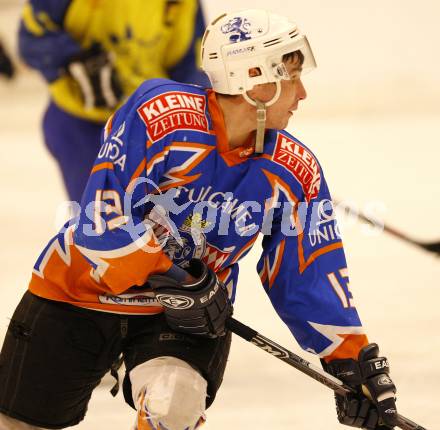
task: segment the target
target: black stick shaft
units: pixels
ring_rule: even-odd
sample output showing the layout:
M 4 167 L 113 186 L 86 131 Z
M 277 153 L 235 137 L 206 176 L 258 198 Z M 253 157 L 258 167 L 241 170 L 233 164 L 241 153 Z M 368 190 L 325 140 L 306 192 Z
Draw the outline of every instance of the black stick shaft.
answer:
M 398 230 L 397 229 L 386 224 L 378 221 L 373 218 L 368 217 L 361 212 L 352 207 L 340 202 L 335 201 L 336 206 L 341 208 L 345 210 L 350 214 L 357 217 L 363 221 L 375 227 L 381 228 L 387 233 L 401 240 L 430 252 L 440 255 L 440 242 L 425 243 L 417 240 Z
M 281 360 L 324 385 L 331 389 L 337 394 L 344 395 L 354 391 L 351 387 L 344 385 L 343 382 L 336 378 L 299 356 L 281 346 L 269 339 L 263 336 L 256 331 L 244 324 L 234 318 L 230 318 L 227 322 L 227 328 L 232 332 L 258 347 L 268 353 Z M 398 426 L 404 430 L 426 430 L 425 428 L 399 414 L 398 417 Z

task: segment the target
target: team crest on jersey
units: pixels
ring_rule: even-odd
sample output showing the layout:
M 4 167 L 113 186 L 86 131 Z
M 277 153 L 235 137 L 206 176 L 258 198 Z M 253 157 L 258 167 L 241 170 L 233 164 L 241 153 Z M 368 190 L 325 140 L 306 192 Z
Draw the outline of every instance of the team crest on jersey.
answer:
M 296 179 L 300 183 L 307 201 L 308 202 L 317 197 L 320 189 L 321 179 L 321 172 L 318 164 L 311 152 L 297 142 L 290 138 L 279 133 L 277 139 L 275 150 L 272 159 L 277 163 L 293 174 Z
M 201 259 L 205 251 L 206 245 L 206 236 L 202 233 L 197 233 L 196 237 L 192 232 L 184 228 L 179 228 L 176 237 L 171 235 L 168 237 L 163 249 L 169 258 L 177 265 L 183 267 L 187 266 L 188 262 L 193 258 Z
M 235 249 L 235 246 L 228 247 L 223 249 L 220 249 L 217 247 L 208 243 L 207 243 L 204 255 L 202 259 L 214 272 L 217 272 L 223 265 L 230 256 L 231 252 Z
M 187 92 L 174 91 L 161 94 L 149 100 L 139 107 L 137 111 L 147 128 L 147 133 L 150 139 L 153 143 L 161 139 L 168 134 L 178 129 L 183 130 L 181 129 L 205 132 L 209 131 L 208 121 L 205 113 L 206 103 L 205 97 L 201 95 Z
M 221 249 L 207 242 L 203 229 L 207 228 L 211 223 L 201 218 L 200 214 L 196 213 L 187 217 L 175 236 L 169 235 L 166 239 L 163 250 L 174 263 L 182 267 L 186 267 L 190 259 L 194 258 L 201 259 L 214 271 L 218 271 L 229 258 L 236 246 L 233 246 Z

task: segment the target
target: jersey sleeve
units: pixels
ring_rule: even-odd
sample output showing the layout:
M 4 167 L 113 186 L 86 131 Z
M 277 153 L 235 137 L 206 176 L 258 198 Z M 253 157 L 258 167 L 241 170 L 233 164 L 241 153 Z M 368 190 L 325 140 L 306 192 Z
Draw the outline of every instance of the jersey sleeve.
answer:
M 327 185 L 318 164 L 313 181 L 308 184 L 312 186 L 307 188 L 298 175 L 282 175 L 282 177 L 266 172 L 266 176 L 273 189 L 273 205 L 270 209 L 272 220 L 263 240 L 263 250 L 257 269 L 263 285 L 276 311 L 289 328 L 302 348 L 318 355 L 327 361 L 337 358 L 357 358 L 359 350 L 368 343 L 350 291 L 347 264 L 339 231 Z M 309 159 L 310 152 L 304 159 Z
M 138 111 L 138 104 L 130 101 L 108 120 L 102 138 L 102 145 L 84 193 L 81 204 L 81 212 L 74 235 L 74 243 L 76 247 L 92 266 L 92 276 L 115 293 L 120 293 L 133 286 L 143 285 L 150 274 L 167 272 L 172 266 L 172 262 L 164 253 L 148 219 L 152 204 L 150 200 L 158 191 L 157 185 L 164 170 L 166 159 L 162 141 L 157 141 L 152 145 L 147 136 L 147 131 Z
M 63 22 L 65 14 L 72 0 L 30 0 L 25 3 L 20 22 L 18 38 L 19 52 L 24 61 L 31 67 L 39 70 L 48 82 L 52 82 L 57 79 L 60 73 L 60 69 L 66 65 L 69 59 L 74 55 L 80 53 L 80 46 L 63 28 Z
M 199 62 L 201 41 L 206 27 L 202 9 L 199 1 L 194 1 L 192 7 L 190 2 L 180 5 L 181 10 L 175 24 L 174 35 L 170 43 L 168 59 L 166 59 L 168 72 L 170 79 L 180 82 L 197 84 L 206 87 L 210 86 L 209 80 L 206 74 L 201 70 Z

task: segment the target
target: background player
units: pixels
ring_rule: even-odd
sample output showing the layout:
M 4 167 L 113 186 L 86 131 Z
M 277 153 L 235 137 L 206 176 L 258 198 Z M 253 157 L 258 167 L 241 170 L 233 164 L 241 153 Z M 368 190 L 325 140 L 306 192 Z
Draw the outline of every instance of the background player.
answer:
M 19 34 L 19 51 L 26 63 L 41 72 L 48 84 L 51 98 L 43 120 L 44 139 L 47 147 L 58 163 L 70 199 L 80 201 L 91 168 L 98 152 L 100 132 L 105 122 L 118 105 L 146 79 L 157 77 L 169 77 L 178 81 L 203 84 L 209 83 L 197 65 L 198 45 L 205 26 L 198 0 L 174 1 L 170 0 L 134 1 L 113 0 L 100 2 L 85 0 L 63 0 L 54 2 L 45 0 L 28 0 L 24 6 Z

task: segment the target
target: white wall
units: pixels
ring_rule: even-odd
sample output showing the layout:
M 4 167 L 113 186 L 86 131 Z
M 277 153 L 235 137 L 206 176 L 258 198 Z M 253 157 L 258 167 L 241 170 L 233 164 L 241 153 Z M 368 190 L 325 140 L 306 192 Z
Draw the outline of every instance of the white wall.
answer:
M 310 41 L 318 63 L 318 69 L 303 79 L 310 97 L 301 110 L 308 116 L 361 115 L 370 114 L 389 115 L 402 113 L 421 114 L 440 114 L 440 58 L 438 45 L 440 41 L 440 29 L 438 22 L 440 15 L 440 2 L 433 0 L 421 0 L 417 2 L 410 0 L 372 0 L 368 1 L 352 0 L 270 0 L 201 0 L 208 22 L 223 12 L 253 7 L 267 9 L 287 16 L 297 22 Z M 15 48 L 16 18 L 21 1 L 0 0 L 0 36 L 6 40 L 8 47 Z
M 310 96 L 304 108 L 312 114 L 320 113 L 326 116 L 336 113 L 347 114 L 411 112 L 418 113 L 429 111 L 439 113 L 440 95 L 440 58 L 439 54 L 440 30 L 438 23 L 440 15 L 440 3 L 433 0 L 421 0 L 417 2 L 406 0 L 372 0 L 368 1 L 352 0 L 310 0 L 306 1 L 288 0 L 203 0 L 206 15 L 209 20 L 224 12 L 253 7 L 267 9 L 284 15 L 296 21 L 311 43 L 319 68 L 304 79 Z

